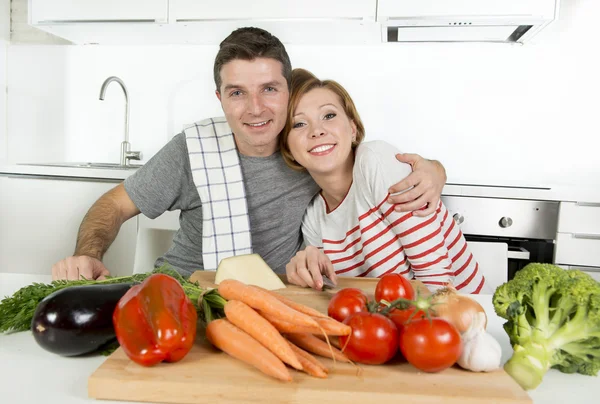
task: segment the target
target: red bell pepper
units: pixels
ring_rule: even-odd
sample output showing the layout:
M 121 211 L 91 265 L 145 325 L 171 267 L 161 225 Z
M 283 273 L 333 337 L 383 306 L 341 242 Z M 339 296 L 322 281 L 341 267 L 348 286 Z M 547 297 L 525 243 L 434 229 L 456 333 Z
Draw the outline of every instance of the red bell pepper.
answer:
M 133 286 L 119 301 L 113 314 L 113 323 L 118 342 L 129 358 L 140 365 L 147 366 L 152 366 L 163 361 L 168 362 L 176 362 L 180 360 L 191 350 L 196 337 L 197 315 L 196 310 L 180 283 L 172 277 L 164 274 L 154 274 L 138 285 Z

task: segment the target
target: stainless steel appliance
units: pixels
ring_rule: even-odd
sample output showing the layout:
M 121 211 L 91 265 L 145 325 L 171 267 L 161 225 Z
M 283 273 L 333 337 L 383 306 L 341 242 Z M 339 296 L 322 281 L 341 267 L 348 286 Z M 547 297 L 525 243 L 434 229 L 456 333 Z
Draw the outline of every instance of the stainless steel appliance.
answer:
M 489 197 L 453 196 L 444 195 L 442 199 L 452 217 L 460 227 L 468 242 L 473 241 L 488 243 L 506 243 L 508 247 L 508 280 L 512 279 L 517 271 L 530 262 L 553 263 L 554 248 L 557 231 L 559 202 L 531 200 L 493 198 Z

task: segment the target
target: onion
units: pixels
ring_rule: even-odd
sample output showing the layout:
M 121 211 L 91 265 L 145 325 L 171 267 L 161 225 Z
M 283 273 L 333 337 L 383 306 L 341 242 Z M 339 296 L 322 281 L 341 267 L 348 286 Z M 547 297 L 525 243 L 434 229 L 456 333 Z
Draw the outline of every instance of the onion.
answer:
M 481 312 L 485 315 L 484 330 L 487 326 L 487 317 L 484 309 L 478 302 L 465 295 L 460 295 L 450 283 L 447 286 L 437 291 L 433 296 L 433 305 L 432 309 L 434 313 L 435 317 L 441 318 L 453 324 L 461 334 L 468 330 L 474 317 Z

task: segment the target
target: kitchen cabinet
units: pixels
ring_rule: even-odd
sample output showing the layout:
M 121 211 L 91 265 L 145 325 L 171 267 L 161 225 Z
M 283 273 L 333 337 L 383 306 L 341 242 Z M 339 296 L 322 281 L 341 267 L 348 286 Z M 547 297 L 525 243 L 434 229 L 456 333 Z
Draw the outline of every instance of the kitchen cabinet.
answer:
M 6 272 L 30 274 L 50 274 L 52 265 L 56 262 L 73 254 L 80 223 L 90 206 L 103 194 L 117 185 L 120 180 L 106 181 L 83 178 L 75 178 L 43 177 L 0 175 L 0 272 Z M 106 253 L 103 262 L 114 276 L 131 274 L 133 269 L 137 228 L 137 217 L 126 222 L 122 227 L 117 237 Z
M 555 263 L 569 269 L 578 269 L 586 272 L 596 279 L 600 281 L 600 203 L 561 202 L 560 206 L 555 251 Z
M 155 219 L 151 219 L 142 214 L 138 215 L 138 228 L 133 273 L 143 273 L 154 267 L 156 259 L 166 253 L 172 245 L 174 235 L 180 227 L 179 220 L 180 210 L 174 211 L 167 211 Z
M 168 0 L 80 0 L 76 1 L 66 0 L 29 0 L 29 15 L 32 23 L 76 21 L 98 22 L 115 21 L 161 21 L 166 22 L 168 14 Z
M 217 45 L 235 29 L 245 26 L 253 26 L 265 29 L 278 37 L 283 43 L 312 44 L 334 43 L 351 44 L 380 43 L 381 33 L 375 22 L 377 0 L 307 0 L 300 2 L 287 2 L 276 0 L 253 2 L 242 0 L 209 1 L 205 0 L 144 0 L 109 1 L 87 0 L 71 3 L 66 0 L 31 0 L 29 12 L 30 25 L 77 44 L 153 44 L 188 44 Z
M 259 2 L 251 2 L 244 0 L 234 0 L 214 2 L 210 1 L 184 0 L 169 0 L 169 16 L 176 21 L 181 20 L 244 20 L 249 18 L 258 20 L 281 19 L 297 20 L 302 19 L 369 19 L 374 20 L 377 6 L 376 0 L 304 0 L 300 2 L 294 2 L 275 0 L 263 0 Z

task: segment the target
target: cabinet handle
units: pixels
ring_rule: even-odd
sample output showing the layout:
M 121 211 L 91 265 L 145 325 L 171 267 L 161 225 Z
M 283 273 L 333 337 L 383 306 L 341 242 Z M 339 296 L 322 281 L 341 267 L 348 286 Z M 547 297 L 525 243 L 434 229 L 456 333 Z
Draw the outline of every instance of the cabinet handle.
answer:
M 41 20 L 35 21 L 35 24 L 45 25 L 52 24 L 79 23 L 154 23 L 158 21 L 154 19 L 98 19 L 100 20 L 92 19 L 66 19 L 64 20 Z
M 600 272 L 600 267 L 581 266 L 573 265 L 568 265 L 569 268 L 568 269 L 576 270 L 580 270 L 586 272 Z
M 586 207 L 600 207 L 600 203 L 590 202 L 577 202 L 575 203 L 579 206 Z
M 588 234 L 573 234 L 572 237 L 576 239 L 599 240 L 600 240 L 600 235 Z

